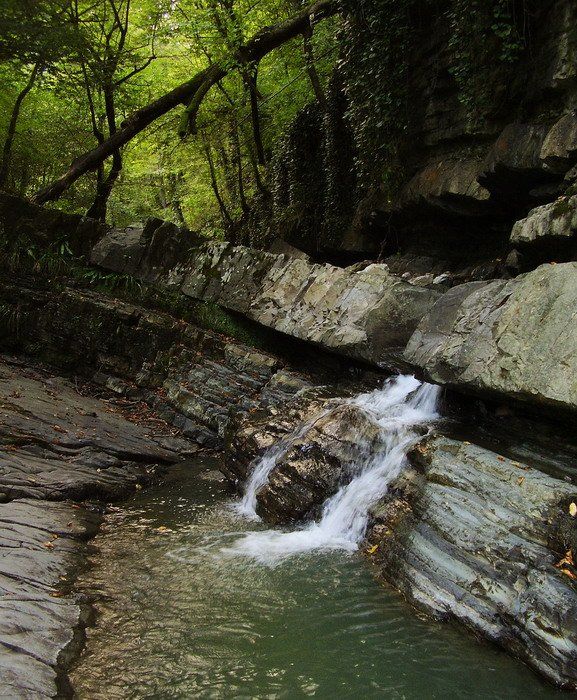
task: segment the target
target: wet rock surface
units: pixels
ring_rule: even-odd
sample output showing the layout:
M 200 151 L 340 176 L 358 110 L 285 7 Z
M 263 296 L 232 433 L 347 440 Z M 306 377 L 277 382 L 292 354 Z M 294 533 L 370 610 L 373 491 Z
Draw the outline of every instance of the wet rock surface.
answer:
M 166 425 L 149 415 L 139 415 L 139 424 L 126 420 L 116 403 L 87 395 L 85 384 L 62 378 L 13 358 L 0 357 L 0 579 L 0 672 L 2 697 L 29 698 L 53 697 L 65 687 L 64 669 L 68 652 L 72 653 L 84 615 L 72 588 L 77 570 L 85 564 L 86 542 L 98 529 L 100 517 L 83 506 L 72 502 L 87 499 L 115 500 L 131 493 L 141 484 L 149 482 L 156 474 L 196 449 L 194 445 L 171 434 Z
M 563 687 L 577 689 L 577 569 L 571 556 L 577 544 L 577 521 L 571 514 L 571 506 L 577 499 L 574 468 L 554 470 L 555 477 L 530 466 L 531 462 L 541 464 L 537 442 L 528 464 L 499 454 L 485 446 L 438 435 L 424 439 L 409 455 L 409 462 L 373 511 L 368 537 L 371 554 L 381 575 L 418 607 L 443 620 L 453 619 L 526 661 L 535 669 Z M 378 430 L 360 407 L 342 402 L 344 397 L 312 392 L 299 411 L 289 403 L 282 412 L 270 412 L 266 417 L 251 413 L 237 428 L 227 460 L 228 477 L 243 481 L 256 461 L 274 445 L 282 448 L 266 484 L 257 493 L 257 510 L 267 523 L 282 525 L 319 518 L 319 506 L 355 475 L 355 467 L 365 455 L 378 449 Z M 550 458 L 547 446 L 543 459 Z
M 257 494 L 257 513 L 267 521 L 276 524 L 287 524 L 317 515 L 322 504 L 342 486 L 350 481 L 357 472 L 359 465 L 381 446 L 381 429 L 370 415 L 358 407 L 344 404 L 322 412 L 303 433 L 290 440 L 286 449 L 277 461 L 267 483 Z
M 97 531 L 100 519 L 96 514 L 70 504 L 24 499 L 0 504 L 0 660 L 1 696 L 8 698 L 52 698 L 63 688 L 60 676 L 67 652 L 72 650 L 77 629 L 84 617 L 76 596 L 69 591 L 76 572 L 83 563 L 86 552 L 86 540 Z
M 577 686 L 577 590 L 574 567 L 564 562 L 577 526 L 567 510 L 577 495 L 577 486 L 548 476 L 524 464 L 510 460 L 479 446 L 435 436 L 412 453 L 413 468 L 404 472 L 374 513 L 374 525 L 369 539 L 377 548 L 376 558 L 381 574 L 418 606 L 443 619 L 454 619 L 527 661 L 531 666 L 559 684 L 574 690 Z

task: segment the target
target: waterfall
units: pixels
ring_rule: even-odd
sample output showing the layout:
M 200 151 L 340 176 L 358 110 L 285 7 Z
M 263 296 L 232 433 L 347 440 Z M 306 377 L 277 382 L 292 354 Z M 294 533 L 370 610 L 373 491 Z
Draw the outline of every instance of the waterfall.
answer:
M 329 410 L 325 410 L 313 419 L 306 422 L 295 431 L 287 438 L 271 448 L 257 461 L 246 483 L 243 497 L 239 503 L 235 503 L 233 507 L 236 512 L 248 519 L 259 520 L 256 510 L 258 491 L 267 483 L 269 475 L 279 461 L 290 449 L 294 441 L 299 439 L 323 417 L 327 414 Z
M 440 387 L 422 383 L 412 376 L 400 376 L 387 382 L 382 389 L 358 396 L 350 402 L 370 414 L 382 431 L 382 447 L 372 454 L 366 456 L 353 472 L 357 475 L 325 502 L 320 519 L 290 532 L 274 530 L 247 533 L 223 551 L 228 554 L 245 556 L 264 563 L 273 564 L 293 555 L 314 550 L 356 550 L 366 531 L 371 507 L 385 495 L 389 485 L 400 473 L 405 465 L 407 452 L 422 438 L 417 427 L 429 424 L 438 417 L 437 410 Z M 256 493 L 265 483 L 276 462 L 289 449 L 285 446 L 275 446 L 257 463 L 247 484 L 240 512 L 255 519 Z

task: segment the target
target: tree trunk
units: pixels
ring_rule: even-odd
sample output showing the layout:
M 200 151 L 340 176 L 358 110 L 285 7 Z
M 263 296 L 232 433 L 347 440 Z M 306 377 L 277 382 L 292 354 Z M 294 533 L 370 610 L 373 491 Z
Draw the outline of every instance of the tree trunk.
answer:
M 120 149 L 117 149 L 112 155 L 112 166 L 106 178 L 99 176 L 97 182 L 97 191 L 93 204 L 87 211 L 86 216 L 100 221 L 105 221 L 108 207 L 108 202 L 114 186 L 121 173 L 123 166 L 123 162 Z M 111 82 L 104 89 L 104 99 L 109 136 L 113 136 L 117 132 L 116 117 L 116 112 L 114 98 L 114 88 Z
M 323 110 L 326 111 L 327 107 L 327 100 L 316 68 L 313 47 L 311 42 L 312 30 L 310 28 L 303 33 L 303 48 L 308 75 L 315 95 Z
M 96 169 L 99 164 L 127 143 L 158 118 L 182 104 L 195 107 L 194 98 L 197 92 L 204 96 L 210 87 L 227 75 L 230 70 L 231 62 L 224 61 L 222 65 L 214 65 L 201 71 L 192 78 L 150 104 L 142 108 L 129 117 L 119 130 L 102 144 L 81 156 L 73 162 L 67 173 L 37 193 L 34 200 L 38 203 L 43 203 L 57 199 L 77 180 L 86 173 Z M 242 62 L 257 62 L 273 50 L 302 33 L 311 23 L 311 19 L 316 22 L 336 14 L 338 8 L 336 0 L 320 0 L 291 19 L 274 26 L 266 28 L 259 32 L 243 47 L 239 50 L 237 58 Z
M 220 209 L 222 217 L 228 225 L 232 225 L 233 221 L 219 190 L 214 163 L 212 156 L 210 144 L 204 142 L 204 148 L 209 166 L 211 181 L 211 185 Z
M 235 149 L 235 157 L 237 169 L 238 190 L 239 198 L 243 215 L 249 214 L 250 208 L 247 201 L 244 184 L 244 178 L 241 147 L 237 123 L 232 123 L 232 137 Z
M 2 159 L 0 165 L 0 189 L 4 189 L 8 178 L 11 162 L 13 145 L 16 137 L 17 125 L 23 102 L 32 89 L 41 70 L 41 63 L 36 63 L 34 67 L 27 83 L 18 96 L 15 102 L 9 124 L 6 138 L 3 146 Z
M 262 137 L 258 99 L 259 99 L 257 86 L 258 68 L 256 65 L 254 68 L 249 68 L 246 73 L 245 78 L 245 83 L 248 89 L 251 108 L 251 117 L 254 140 L 256 148 L 257 157 L 259 165 L 266 165 L 266 160 Z

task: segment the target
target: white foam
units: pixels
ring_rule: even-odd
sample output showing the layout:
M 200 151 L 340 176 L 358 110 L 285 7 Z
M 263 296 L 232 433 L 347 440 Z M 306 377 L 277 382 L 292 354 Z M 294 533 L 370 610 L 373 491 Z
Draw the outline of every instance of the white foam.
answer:
M 385 495 L 390 484 L 400 473 L 406 462 L 407 451 L 422 438 L 416 427 L 430 424 L 438 417 L 437 410 L 440 387 L 420 383 L 414 376 L 399 376 L 385 384 L 382 389 L 358 396 L 351 403 L 360 407 L 370 415 L 381 428 L 382 446 L 374 453 L 366 455 L 354 470 L 356 476 L 325 502 L 320 520 L 290 532 L 271 530 L 245 534 L 221 551 L 226 555 L 246 557 L 273 566 L 288 557 L 316 550 L 332 550 L 355 551 L 364 537 L 371 507 Z M 292 439 L 272 448 L 255 466 L 246 486 L 244 498 L 238 508 L 239 513 L 254 519 L 258 491 L 267 483 L 268 477 L 278 460 L 289 449 Z M 310 426 L 310 422 L 294 434 L 301 436 Z

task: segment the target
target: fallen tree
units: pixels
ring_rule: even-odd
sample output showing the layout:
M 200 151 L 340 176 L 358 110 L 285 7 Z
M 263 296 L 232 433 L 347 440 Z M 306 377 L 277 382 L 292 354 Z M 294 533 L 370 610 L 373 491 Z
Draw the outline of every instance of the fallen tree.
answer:
M 120 149 L 157 119 L 180 105 L 184 105 L 186 109 L 180 131 L 182 135 L 195 132 L 196 116 L 203 100 L 213 86 L 225 77 L 237 65 L 257 63 L 269 53 L 293 38 L 310 31 L 311 27 L 324 19 L 337 13 L 338 7 L 337 0 L 319 0 L 292 18 L 273 26 L 263 28 L 251 39 L 236 51 L 235 55 L 212 65 L 201 71 L 189 80 L 131 115 L 114 134 L 96 147 L 74 160 L 67 172 L 49 185 L 35 194 L 34 201 L 39 204 L 58 199 L 75 182 L 85 174 L 98 168 L 101 163 Z

